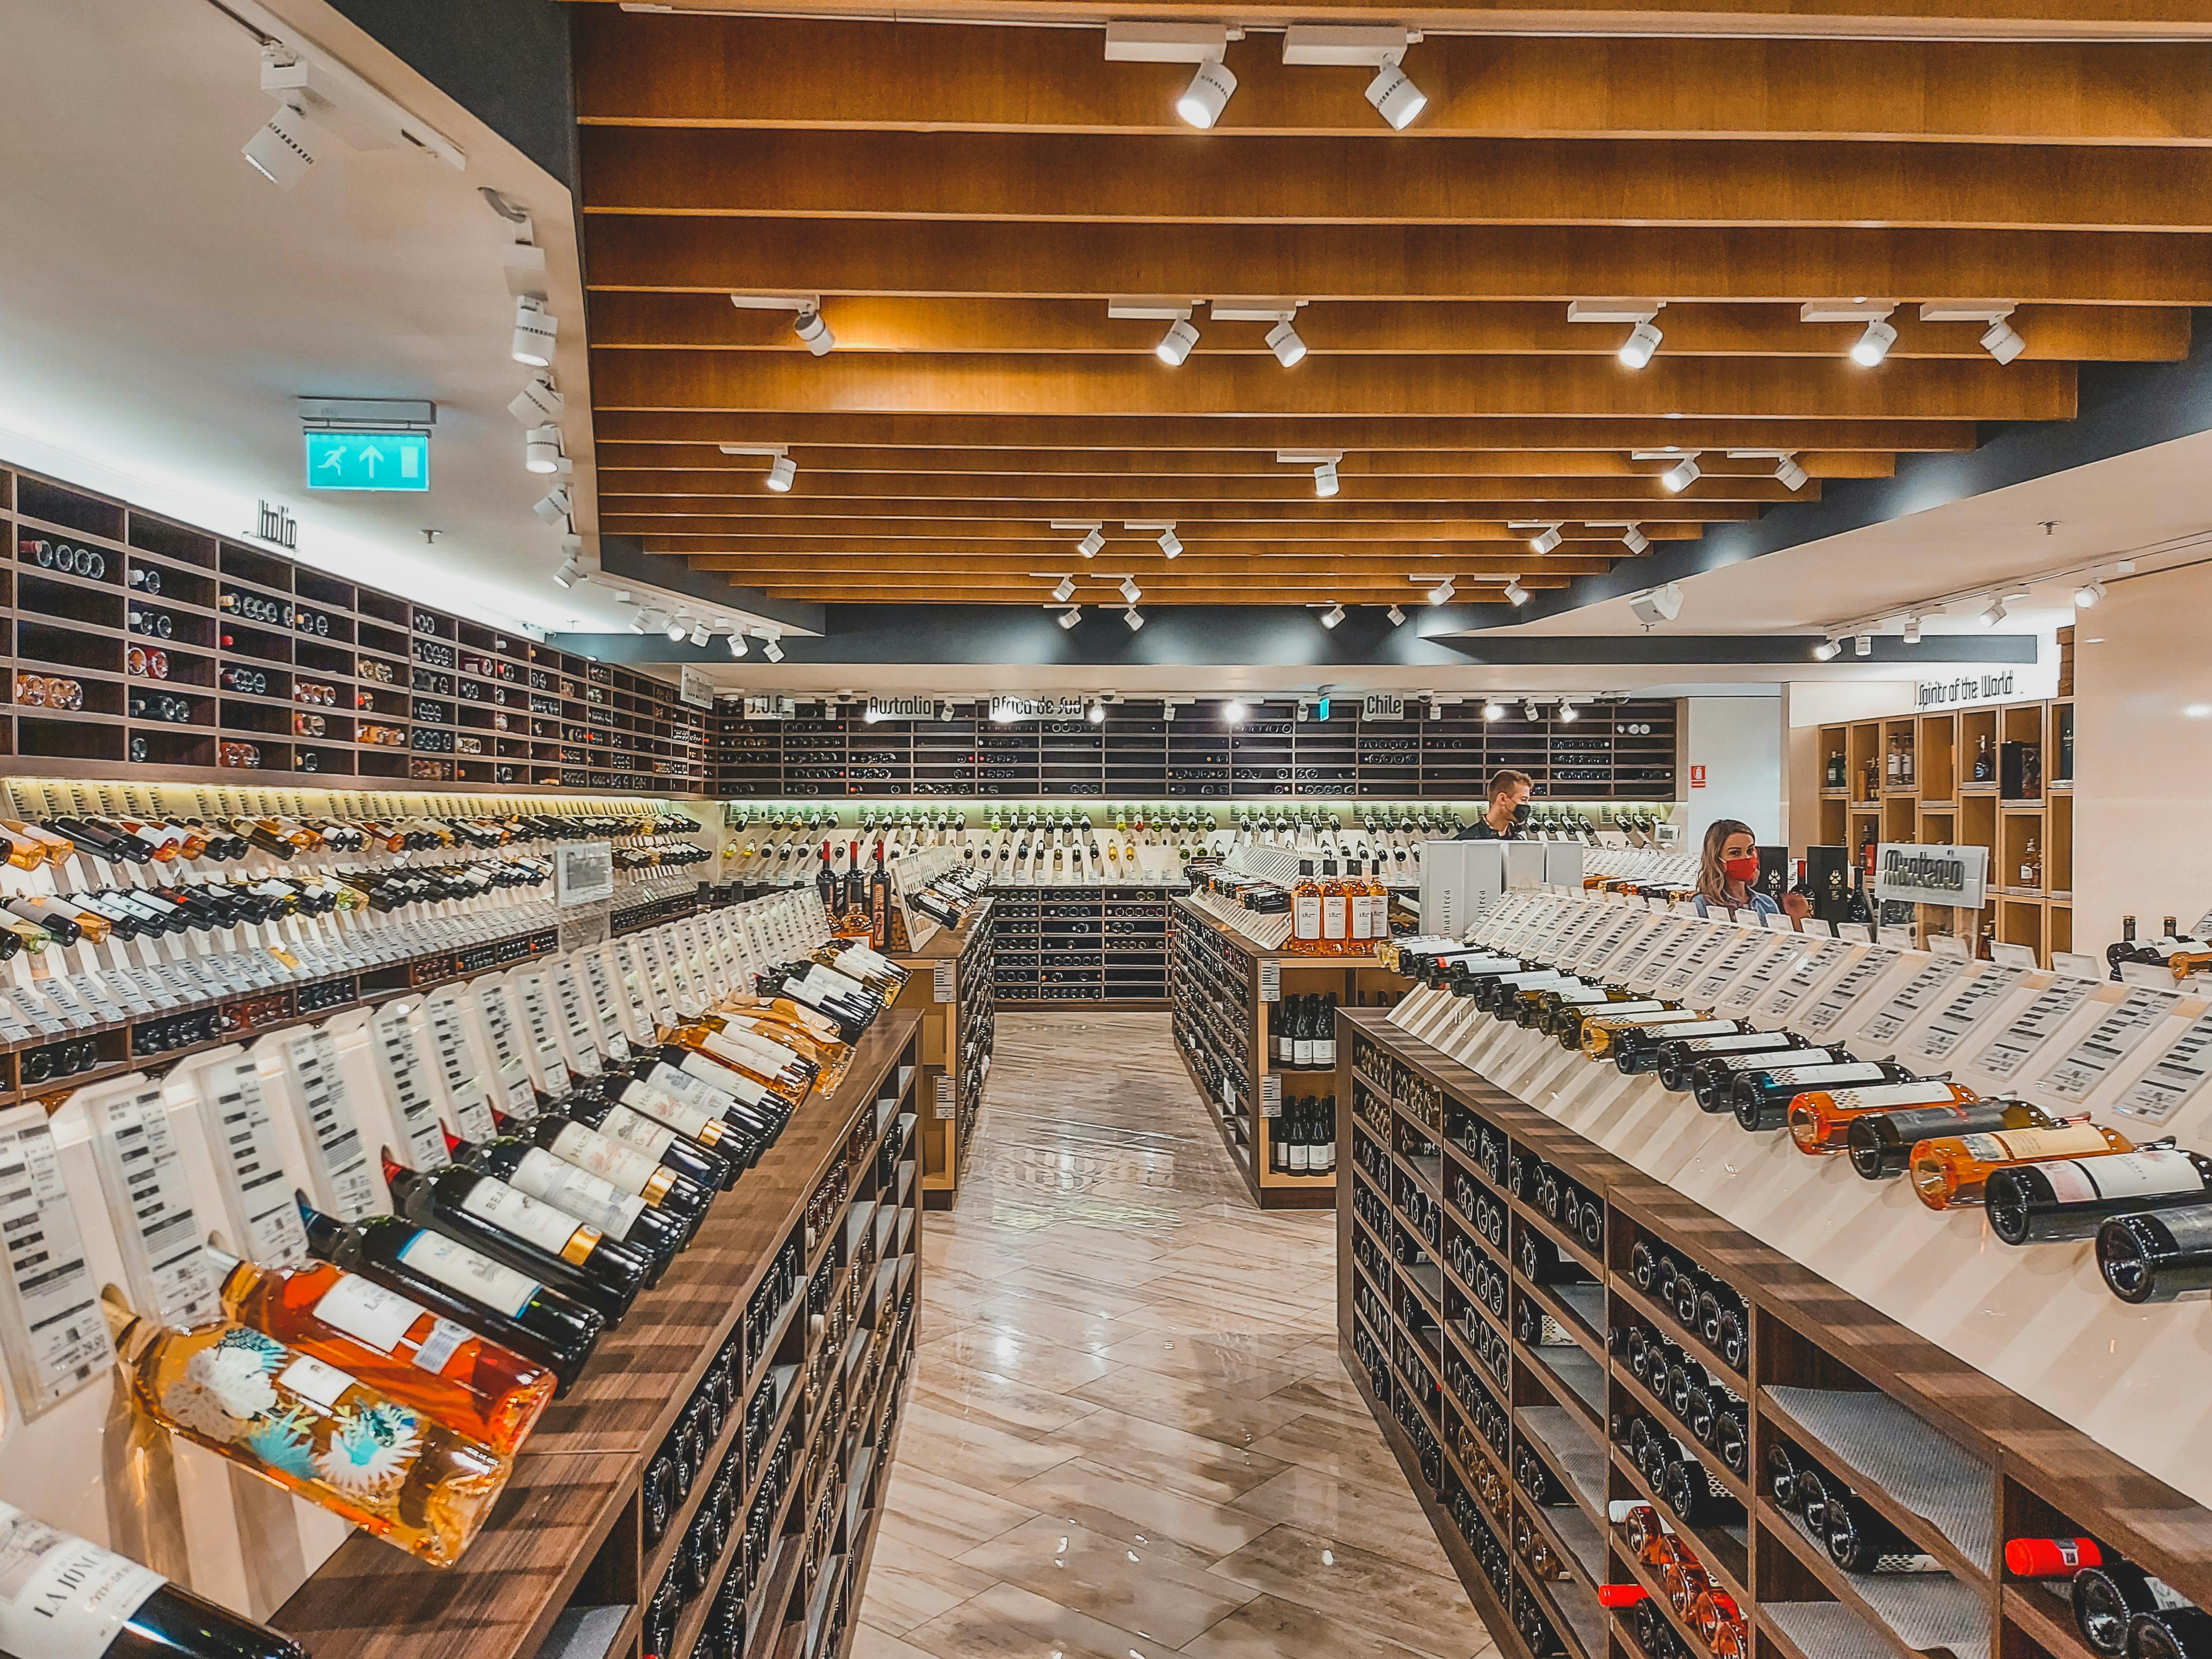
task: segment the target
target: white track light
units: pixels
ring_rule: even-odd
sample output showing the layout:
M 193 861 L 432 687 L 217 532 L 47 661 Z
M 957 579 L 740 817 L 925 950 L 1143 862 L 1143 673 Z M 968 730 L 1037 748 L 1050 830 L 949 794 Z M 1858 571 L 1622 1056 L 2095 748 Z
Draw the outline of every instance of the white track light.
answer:
M 1507 712 L 1504 705 L 1494 698 L 1485 701 L 1482 709 L 1482 716 L 1486 722 L 1495 722 L 1503 719 Z
M 2002 596 L 1996 596 L 1978 615 L 1977 620 L 1979 625 L 1985 629 L 1993 628 L 2006 618 L 2008 612 Z
M 1079 552 L 1086 559 L 1094 557 L 1105 545 L 1105 540 L 1100 529 L 1094 527 L 1090 529 L 1077 544 Z
M 1849 355 L 1852 362 L 1863 368 L 1875 368 L 1882 362 L 1898 337 L 1898 329 L 1885 319 L 1878 318 L 1869 321 L 1860 338 L 1850 347 Z
M 746 655 L 749 647 L 746 637 L 742 630 L 731 632 L 727 640 L 727 647 L 731 656 L 734 659 L 741 659 Z
M 1101 701 L 1092 701 L 1086 708 L 1085 718 L 1091 725 L 1103 725 L 1106 716 L 1105 704 Z
M 1199 331 L 1188 318 L 1174 320 L 1153 350 L 1163 362 L 1171 367 L 1179 367 L 1185 362 L 1200 337 Z
M 1425 598 L 1431 606 L 1442 606 L 1450 602 L 1455 594 L 1455 585 L 1453 578 L 1448 576 L 1426 592 Z
M 1662 483 L 1670 492 L 1678 494 L 1686 489 L 1703 475 L 1695 456 L 1686 456 L 1660 477 Z
M 555 572 L 552 579 L 556 586 L 563 589 L 571 588 L 581 574 L 581 567 L 578 559 L 572 556 L 564 558 Z
M 572 501 L 567 485 L 556 487 L 533 504 L 533 513 L 544 522 L 552 526 L 565 524 L 571 512 Z
M 1202 131 L 1214 127 L 1237 86 L 1237 79 L 1223 61 L 1211 60 L 1200 63 L 1188 88 L 1176 103 L 1176 114 L 1188 124 Z
M 1425 107 L 1426 97 L 1396 63 L 1380 64 L 1364 95 L 1392 129 L 1402 131 Z
M 771 663 L 780 663 L 785 656 L 780 643 L 780 634 L 771 631 L 767 635 L 763 650 L 763 657 Z
M 2026 346 L 2024 337 L 2003 318 L 1993 320 L 1979 339 L 1979 343 L 1999 364 L 2008 364 L 2021 356 Z
M 1246 707 L 1240 700 L 1231 699 L 1224 703 L 1222 712 L 1224 721 L 1231 725 L 1242 724 L 1249 713 Z
M 1679 584 L 1670 583 L 1633 597 L 1631 601 L 1632 615 L 1648 629 L 1663 621 L 1671 622 L 1680 615 L 1684 594 Z
M 1775 478 L 1793 492 L 1802 489 L 1809 480 L 1809 475 L 1793 455 L 1785 454 L 1777 459 Z
M 1922 624 L 1920 617 L 1916 615 L 1907 615 L 1902 619 L 1901 630 L 1903 642 L 1907 645 L 1917 645 L 1922 641 Z
M 1285 320 L 1276 324 L 1266 336 L 1266 342 L 1284 368 L 1295 367 L 1307 354 L 1307 347 L 1291 321 Z
M 1504 597 L 1516 608 L 1527 605 L 1531 596 L 1529 591 L 1522 586 L 1516 577 L 1510 578 L 1504 590 Z
M 1826 638 L 1813 649 L 1812 654 L 1815 659 L 1824 662 L 1832 660 L 1840 653 L 1841 643 L 1834 638 Z
M 1401 606 L 1393 604 L 1389 609 L 1386 614 L 1393 627 L 1402 626 L 1407 619 L 1407 614 Z
M 1324 498 L 1332 497 L 1339 494 L 1340 483 L 1337 463 L 1332 461 L 1318 464 L 1314 470 L 1316 495 Z
M 541 425 L 530 428 L 526 439 L 525 464 L 526 471 L 538 474 L 553 474 L 560 470 L 561 451 L 561 434 L 558 428 L 551 425 Z
M 1558 719 L 1564 723 L 1571 723 L 1579 718 L 1578 710 L 1570 700 L 1564 696 L 1559 699 L 1558 708 Z
M 658 623 L 656 613 L 649 611 L 640 611 L 633 616 L 630 622 L 630 631 L 634 634 L 643 635 Z
M 672 642 L 683 641 L 689 630 L 685 622 L 681 617 L 671 620 L 665 628 L 665 637 Z
M 1127 604 L 1135 605 L 1141 598 L 1141 591 L 1133 578 L 1125 576 L 1118 585 L 1118 590 Z
M 1853 647 L 1855 655 L 1862 659 L 1869 658 L 1872 654 L 1872 635 L 1861 632 L 1854 636 Z
M 1631 524 L 1624 527 L 1621 539 L 1624 544 L 1632 555 L 1640 556 L 1648 551 L 1651 544 L 1650 539 L 1637 524 Z
M 1158 538 L 1158 542 L 1164 556 L 1170 561 L 1179 556 L 1185 549 L 1175 529 L 1171 526 L 1162 531 Z
M 559 422 L 564 414 L 565 400 L 550 377 L 539 374 L 507 405 L 510 414 L 527 428 Z
M 511 356 L 514 361 L 532 367 L 547 367 L 552 363 L 559 320 L 535 300 L 526 296 L 517 300 L 511 343 Z
M 1079 606 L 1071 606 L 1057 618 L 1058 626 L 1064 630 L 1072 630 L 1079 623 L 1081 613 Z
M 1524 719 L 1532 723 L 1540 718 L 1540 710 L 1537 703 L 1532 699 L 1528 699 L 1523 702 L 1522 709 Z
M 1662 341 L 1663 334 L 1653 320 L 1646 319 L 1637 323 L 1617 352 L 1619 361 L 1631 370 L 1641 370 L 1649 365 Z
M 283 101 L 276 105 L 267 120 L 241 149 L 245 159 L 266 179 L 281 188 L 290 189 L 307 175 L 317 160 L 319 132 L 297 102 Z
M 1560 526 L 1551 526 L 1546 527 L 1531 538 L 1531 546 L 1534 551 L 1540 555 L 1551 553 L 1561 544 L 1563 538 Z
M 702 647 L 707 644 L 710 637 L 710 631 L 706 623 L 702 620 L 696 622 L 690 636 L 691 644 L 695 647 Z
M 2092 608 L 2105 596 L 2106 590 L 2102 581 L 2094 578 L 2074 590 L 2073 599 L 2075 608 L 2084 610 Z
M 1145 620 L 1139 611 L 1133 606 L 1123 611 L 1123 619 L 1127 627 L 1133 633 L 1140 630 L 1145 624 Z
M 1320 619 L 1324 629 L 1334 629 L 1344 620 L 1346 614 L 1342 604 L 1334 604 L 1323 612 Z
M 1056 603 L 1065 604 L 1072 600 L 1077 585 L 1072 576 L 1063 576 L 1052 591 L 1052 597 Z
M 798 313 L 794 321 L 794 331 L 813 356 L 826 356 L 835 346 L 835 336 L 816 309 L 805 309 Z
M 788 455 L 780 455 L 773 458 L 764 481 L 767 489 L 778 493 L 787 493 L 790 491 L 795 480 L 796 465 Z

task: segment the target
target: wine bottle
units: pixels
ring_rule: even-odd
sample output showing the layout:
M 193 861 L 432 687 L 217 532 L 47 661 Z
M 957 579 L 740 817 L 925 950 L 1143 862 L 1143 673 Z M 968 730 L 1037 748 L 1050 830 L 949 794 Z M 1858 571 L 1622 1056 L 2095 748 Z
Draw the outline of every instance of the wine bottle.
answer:
M 380 1155 L 384 1176 L 396 1212 L 426 1226 L 432 1226 L 504 1264 L 556 1286 L 615 1323 L 622 1318 L 652 1272 L 646 1255 L 494 1177 L 453 1166 L 428 1173 L 399 1164 L 386 1148 Z
M 1907 1164 L 1916 1196 L 1932 1211 L 1979 1206 L 1990 1173 L 2001 1167 L 2056 1159 L 2094 1159 L 2106 1153 L 2127 1154 L 2136 1150 L 2133 1142 L 2108 1127 L 2085 1121 L 2070 1121 L 2055 1127 L 1974 1133 L 1927 1138 L 1915 1146 Z
M 183 1332 L 136 1316 L 110 1295 L 102 1303 L 133 1401 L 145 1415 L 179 1436 L 234 1462 L 433 1565 L 450 1565 L 459 1558 L 490 1513 L 512 1468 L 508 1458 L 337 1368 L 246 1326 L 219 1319 Z
M 524 1126 L 502 1124 L 505 1133 L 542 1148 L 562 1161 L 595 1175 L 670 1218 L 679 1228 L 684 1243 L 688 1244 L 704 1217 L 720 1179 L 713 1185 L 662 1158 L 646 1153 L 562 1113 L 549 1111 Z
M 319 1261 L 292 1270 L 264 1268 L 208 1247 L 218 1273 L 222 1307 L 232 1319 L 362 1378 L 398 1401 L 506 1454 L 517 1450 L 554 1395 L 558 1381 L 550 1369 L 496 1344 L 375 1282 Z
M 453 1163 L 493 1177 L 641 1252 L 649 1261 L 647 1285 L 655 1285 L 689 1237 L 683 1222 L 653 1208 L 645 1200 L 521 1138 L 502 1135 L 473 1145 L 447 1134 L 447 1140 Z
M 1638 999 L 1580 1008 L 1571 1006 L 1560 1009 L 1551 1025 L 1561 1048 L 1571 1051 L 1579 1049 L 1589 1059 L 1607 1059 L 1615 1032 L 1622 1027 L 1686 1023 L 1697 1016 L 1678 1005 L 1659 999 Z
M 2097 1566 L 2086 1566 L 2074 1576 L 2070 1596 L 2077 1627 L 2091 1649 L 2106 1659 L 2121 1659 L 2134 1653 L 2132 1625 L 2138 1615 L 2191 1607 L 2188 1599 L 2132 1563 L 2108 1559 Z
M 746 1164 L 742 1146 L 726 1152 L 690 1137 L 676 1127 L 621 1098 L 580 1093 L 562 1103 L 556 1115 L 574 1121 L 631 1148 L 714 1192 L 730 1189 Z M 638 1087 L 640 1098 L 648 1098 L 636 1079 L 622 1081 L 622 1093 Z
M 2006 1570 L 2015 1577 L 2033 1579 L 2071 1578 L 2081 1568 L 2101 1565 L 2104 1560 L 2103 1552 L 2094 1539 L 2079 1536 L 2068 1538 L 2020 1537 L 2006 1540 L 2004 1556 Z
M 1662 1010 L 1650 1016 L 1616 1016 L 1611 1009 L 1601 1007 L 1583 1012 L 1580 1045 L 1586 1058 L 1620 1064 L 1621 1054 L 1648 1054 L 1656 1060 L 1661 1034 L 1685 1032 L 1717 1036 L 1740 1030 L 1737 1021 L 1702 1018 L 1691 1010 Z
M 869 878 L 868 906 L 872 947 L 878 951 L 888 945 L 892 903 L 891 884 L 885 865 L 884 843 L 878 839 L 875 850 L 874 866 Z
M 2130 1623 L 2130 1650 L 2139 1659 L 2212 1659 L 2212 1616 L 2192 1606 L 2137 1613 Z
M 702 1119 L 696 1127 L 684 1115 L 663 1113 L 655 1101 L 627 1097 L 627 1102 L 709 1146 L 746 1169 L 775 1140 L 791 1115 L 788 1104 L 751 1079 L 700 1054 L 673 1048 L 650 1058 L 636 1084 L 685 1105 Z M 672 1054 L 682 1056 L 675 1062 L 661 1056 Z
M 2181 1296 L 2212 1289 L 2212 1204 L 2188 1207 L 2124 1213 L 2108 1218 L 2098 1231 L 2096 1248 L 2099 1266 L 2109 1287 L 2123 1300 L 2133 1304 L 2172 1301 Z
M 0 1651 L 18 1659 L 309 1659 L 306 1650 L 271 1629 L 244 1619 L 121 1555 L 42 1522 L 18 1508 L 0 1502 L 0 1559 L 8 1565 L 0 1582 Z
M 1316 1012 L 1313 1042 L 1313 1067 L 1317 1070 L 1334 1073 L 1337 1065 L 1336 1019 L 1339 999 L 1334 992 L 1322 994 Z
M 1854 1120 L 1844 1131 L 1845 1147 L 1854 1170 L 1866 1180 L 1883 1180 L 1908 1168 L 1916 1146 L 1930 1137 L 2057 1127 L 2060 1122 L 2031 1103 L 2003 1098 L 1983 1098 L 1969 1103 L 1911 1107 L 1864 1115 Z
M 1748 1034 L 1753 1028 L 1741 1020 L 1730 1018 L 1691 1019 L 1668 1024 L 1624 1028 L 1610 1039 L 1610 1056 L 1620 1073 L 1631 1075 L 1648 1073 L 1656 1070 L 1667 1043 Z
M 826 841 L 822 844 L 819 866 L 815 878 L 815 885 L 825 915 L 834 921 L 840 912 L 838 883 L 831 864 L 830 843 Z
M 64 945 L 74 945 L 84 937 L 84 930 L 72 912 L 51 897 L 33 896 L 6 899 L 5 908 L 18 917 L 45 930 L 55 942 Z
M 1844 1153 L 1850 1124 L 1860 1116 L 1910 1107 L 1972 1104 L 1982 1098 L 1976 1091 L 1943 1081 L 1931 1080 L 1861 1089 L 1816 1090 L 1796 1096 L 1789 1107 L 1788 1124 L 1794 1141 L 1801 1152 L 1814 1157 Z
M 1947 1571 L 1946 1567 L 1855 1492 L 1831 1490 L 1826 1507 L 1826 1540 L 1831 1559 L 1845 1571 L 1856 1574 L 1926 1573 Z
M 1996 1169 L 1990 1175 L 1984 1199 L 1994 1233 L 2011 1245 L 2091 1237 L 2112 1216 L 2212 1204 L 2212 1160 L 2195 1152 L 2168 1147 L 2148 1147 L 2129 1153 L 2021 1164 Z
M 1740 1125 L 1748 1131 L 1759 1132 L 1782 1127 L 1787 1121 L 1790 1103 L 1807 1090 L 1836 1085 L 1906 1082 L 1914 1080 L 1911 1072 L 1892 1062 L 1858 1062 L 1844 1056 L 1830 1060 L 1798 1060 L 1793 1056 L 1790 1063 L 1738 1073 L 1730 1085 L 1731 1106 Z
M 1737 1035 L 1662 1040 L 1654 1068 L 1662 1087 L 1673 1093 L 1692 1090 L 1699 1067 L 1709 1059 L 1718 1060 L 1726 1056 L 1768 1055 L 1784 1049 L 1805 1048 L 1804 1039 L 1793 1032 L 1746 1030 Z

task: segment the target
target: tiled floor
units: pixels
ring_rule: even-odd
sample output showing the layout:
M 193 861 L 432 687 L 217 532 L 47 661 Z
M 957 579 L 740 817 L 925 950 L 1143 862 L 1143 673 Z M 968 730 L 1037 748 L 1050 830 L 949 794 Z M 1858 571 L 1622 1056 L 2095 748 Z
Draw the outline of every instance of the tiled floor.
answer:
M 921 1362 L 861 1613 L 854 1659 L 1142 1659 L 1177 1652 L 1212 1659 L 1470 1659 L 1495 1651 L 1335 1353 L 1333 1218 L 1324 1212 L 1261 1214 L 1253 1207 L 1173 1048 L 1164 1014 L 1018 1014 L 1005 1011 L 971 1177 L 955 1211 L 927 1218 Z

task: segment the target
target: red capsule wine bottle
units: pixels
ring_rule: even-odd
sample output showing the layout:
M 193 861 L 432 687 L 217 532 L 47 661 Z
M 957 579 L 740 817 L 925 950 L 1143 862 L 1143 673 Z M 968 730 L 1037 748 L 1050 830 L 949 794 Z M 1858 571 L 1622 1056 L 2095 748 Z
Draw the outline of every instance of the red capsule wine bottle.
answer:
M 455 1164 L 494 1177 L 644 1254 L 651 1265 L 647 1285 L 656 1284 L 688 1237 L 681 1221 L 653 1209 L 641 1197 L 624 1193 L 606 1180 L 559 1158 L 539 1146 L 516 1137 L 499 1136 L 477 1144 L 462 1141 L 447 1134 L 449 1157 Z

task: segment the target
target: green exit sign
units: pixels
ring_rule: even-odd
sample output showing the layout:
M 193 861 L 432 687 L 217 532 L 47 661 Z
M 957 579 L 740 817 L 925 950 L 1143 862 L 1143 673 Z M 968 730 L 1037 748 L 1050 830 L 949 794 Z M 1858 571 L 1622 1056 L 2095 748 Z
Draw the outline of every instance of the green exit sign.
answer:
M 306 431 L 307 486 L 319 489 L 422 492 L 429 489 L 429 434 L 421 432 L 355 432 L 311 430 Z

